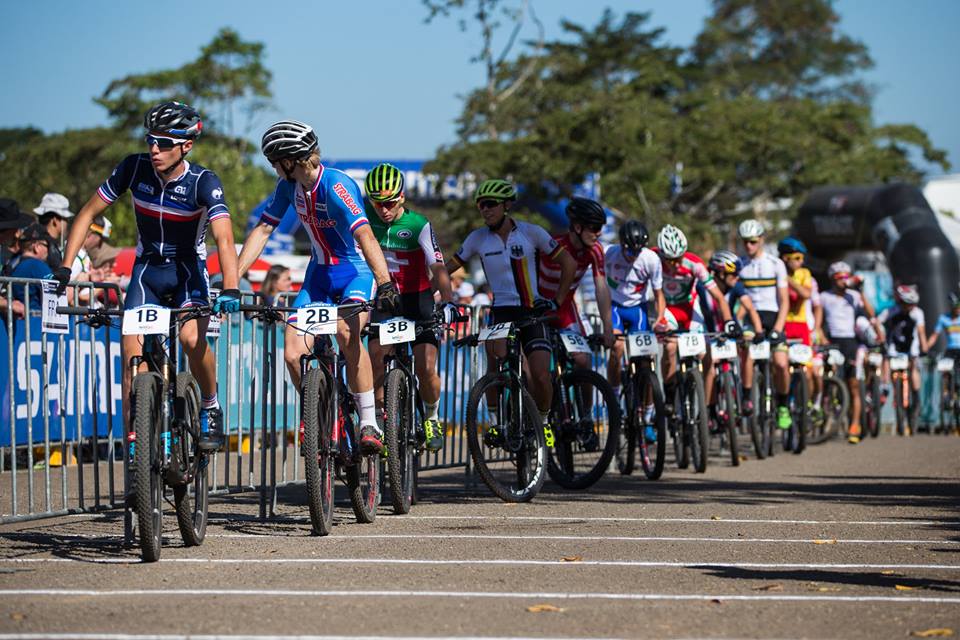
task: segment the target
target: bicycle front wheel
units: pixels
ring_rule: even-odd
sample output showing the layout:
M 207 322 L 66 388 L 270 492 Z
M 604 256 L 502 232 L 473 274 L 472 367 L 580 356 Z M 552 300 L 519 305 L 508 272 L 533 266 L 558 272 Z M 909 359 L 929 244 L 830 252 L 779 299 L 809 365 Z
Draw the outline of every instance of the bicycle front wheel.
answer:
M 387 454 L 386 466 L 391 502 L 394 512 L 398 514 L 409 514 L 413 498 L 415 469 L 415 438 L 413 420 L 409 395 L 410 388 L 406 372 L 399 368 L 393 368 L 385 377 L 384 388 L 386 419 L 384 423 L 384 435 Z
M 849 392 L 845 384 L 840 380 L 831 375 L 823 378 L 823 387 L 821 403 L 822 420 L 812 425 L 808 433 L 808 443 L 813 444 L 819 444 L 831 438 L 838 433 L 846 433 L 848 416 L 849 398 Z
M 617 468 L 621 475 L 631 475 L 635 466 L 636 451 L 637 415 L 637 394 L 633 389 L 634 381 L 630 380 L 629 384 L 625 384 L 621 393 L 622 420 L 616 453 Z
M 181 442 L 176 446 L 181 459 L 177 462 L 192 475 L 192 483 L 174 486 L 173 491 L 178 525 L 185 546 L 201 545 L 205 537 L 208 515 L 208 476 L 206 455 L 199 450 L 198 446 L 200 435 L 200 389 L 194 377 L 189 372 L 182 372 L 177 375 L 177 402 L 182 404 L 182 418 L 184 428 L 180 431 Z M 192 485 L 193 491 L 193 501 L 190 497 L 189 489 Z
M 757 367 L 754 374 L 753 385 L 750 390 L 750 396 L 753 407 L 753 411 L 751 415 L 743 418 L 746 422 L 757 459 L 762 461 L 766 456 L 766 451 L 764 445 L 762 429 L 762 424 L 764 417 L 764 412 L 761 406 L 761 398 L 760 387 L 763 379 Z
M 162 544 L 162 509 L 164 486 L 160 475 L 161 455 L 159 434 L 160 422 L 160 396 L 163 384 L 159 374 L 148 372 L 135 376 L 132 387 L 133 425 L 135 437 L 134 466 L 133 470 L 136 489 L 139 537 L 142 559 L 146 562 L 154 562 L 160 559 Z
M 644 369 L 639 373 L 640 381 L 638 399 L 633 413 L 638 425 L 636 436 L 639 443 L 639 455 L 642 467 L 647 478 L 651 480 L 658 480 L 662 475 L 666 452 L 666 419 L 662 387 L 655 373 L 649 369 Z M 649 411 L 651 405 L 653 412 L 651 421 Z
M 725 430 L 732 466 L 740 466 L 737 434 L 738 410 L 735 398 L 735 384 L 733 374 L 729 371 L 723 371 L 717 378 L 716 384 L 718 385 L 719 391 L 717 395 L 719 403 L 717 408 L 719 413 L 725 417 Z
M 802 453 L 806 445 L 806 432 L 809 427 L 809 414 L 807 405 L 808 391 L 807 380 L 803 369 L 799 368 L 792 373 L 790 389 L 790 408 L 792 416 L 791 427 L 784 435 L 783 448 L 797 454 Z
M 686 372 L 684 383 L 684 419 L 690 434 L 691 459 L 696 473 L 702 473 L 706 471 L 709 446 L 709 428 L 703 377 L 699 369 L 692 369 Z
M 334 502 L 334 467 L 332 445 L 332 413 L 329 408 L 330 388 L 330 378 L 323 368 L 315 368 L 308 371 L 302 381 L 302 397 L 304 432 L 302 451 L 304 458 L 305 482 L 312 529 L 318 535 L 327 535 L 332 531 Z
M 539 491 L 545 479 L 547 454 L 543 426 L 533 398 L 516 380 L 498 372 L 492 372 L 482 377 L 472 388 L 469 396 L 466 421 L 467 441 L 474 465 L 482 480 L 495 495 L 507 502 L 525 502 L 531 500 Z
M 547 471 L 551 479 L 563 488 L 575 490 L 583 490 L 595 484 L 603 475 L 608 467 L 618 445 L 621 426 L 620 407 L 607 380 L 595 371 L 583 369 L 575 369 L 564 373 L 554 388 L 553 409 L 550 414 L 550 424 L 554 432 L 554 446 L 548 449 L 549 454 Z

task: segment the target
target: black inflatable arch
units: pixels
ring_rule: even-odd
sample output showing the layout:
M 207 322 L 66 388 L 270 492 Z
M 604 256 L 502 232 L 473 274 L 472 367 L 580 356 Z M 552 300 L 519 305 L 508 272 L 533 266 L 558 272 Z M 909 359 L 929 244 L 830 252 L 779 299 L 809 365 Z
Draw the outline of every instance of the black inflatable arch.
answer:
M 929 331 L 939 315 L 947 311 L 947 295 L 957 288 L 960 276 L 957 252 L 942 231 L 933 211 L 918 187 L 897 183 L 877 186 L 827 187 L 814 190 L 801 207 L 795 222 L 795 233 L 807 245 L 814 264 L 823 264 L 840 259 L 851 250 L 877 250 L 884 254 L 896 283 L 914 283 L 918 286 Z

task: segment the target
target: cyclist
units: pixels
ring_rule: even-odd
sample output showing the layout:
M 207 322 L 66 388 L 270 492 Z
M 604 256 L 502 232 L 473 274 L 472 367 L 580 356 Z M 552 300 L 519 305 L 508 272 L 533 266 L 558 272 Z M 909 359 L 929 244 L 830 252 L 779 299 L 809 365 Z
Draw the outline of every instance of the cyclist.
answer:
M 861 430 L 860 420 L 861 412 L 861 401 L 859 385 L 857 381 L 858 360 L 860 353 L 860 343 L 857 338 L 857 319 L 864 316 L 870 319 L 871 323 L 876 325 L 873 309 L 861 294 L 849 286 L 856 282 L 851 280 L 852 268 L 846 262 L 838 261 L 828 266 L 828 276 L 831 281 L 831 289 L 820 293 L 824 324 L 828 338 L 845 357 L 842 374 L 846 380 L 851 399 L 850 414 L 849 441 L 853 444 L 860 442 Z
M 400 315 L 414 321 L 430 321 L 434 314 L 434 289 L 438 291 L 445 308 L 449 306 L 448 319 L 455 310 L 450 279 L 430 222 L 422 215 L 405 207 L 404 176 L 398 168 L 388 163 L 380 163 L 366 175 L 365 190 L 377 216 L 370 219 L 370 225 L 383 251 L 387 266 L 400 294 Z M 438 337 L 434 331 L 422 331 L 413 342 L 416 372 L 425 412 L 424 420 L 425 446 L 429 451 L 439 451 L 443 445 L 443 432 L 438 413 L 441 383 L 437 370 Z M 383 407 L 384 356 L 394 351 L 392 346 L 381 347 L 379 339 L 370 339 L 368 343 L 374 374 L 374 385 L 378 406 Z M 371 321 L 380 322 L 388 320 L 390 316 L 374 311 Z
M 490 311 L 490 323 L 514 322 L 527 317 L 534 310 L 557 310 L 569 294 L 577 267 L 574 258 L 540 226 L 514 219 L 507 214 L 518 196 L 515 187 L 508 180 L 490 179 L 482 182 L 475 191 L 475 202 L 484 220 L 484 226 L 470 233 L 452 259 L 449 271 L 452 276 L 474 256 L 479 254 L 487 281 L 493 292 L 494 305 Z M 552 380 L 549 374 L 551 347 L 546 328 L 541 323 L 523 327 L 519 338 L 529 369 L 529 383 L 543 423 L 547 424 L 552 398 Z M 540 297 L 536 287 L 539 255 L 547 255 L 561 266 L 555 299 L 549 300 Z M 506 356 L 506 342 L 500 339 L 492 348 L 493 357 L 487 357 L 488 373 L 496 369 L 496 360 Z
M 942 314 L 938 319 L 933 332 L 927 339 L 927 346 L 931 347 L 936 344 L 941 334 L 945 332 L 946 338 L 946 351 L 945 356 L 953 359 L 955 363 L 960 364 L 960 294 L 953 292 L 949 294 L 948 300 L 950 307 L 950 314 Z
M 671 225 L 666 225 L 659 231 L 657 252 L 662 262 L 663 274 L 663 289 L 667 306 L 664 317 L 653 326 L 655 331 L 672 330 L 702 332 L 704 328 L 704 320 L 697 303 L 696 283 L 701 283 L 708 295 L 713 297 L 720 311 L 724 332 L 732 338 L 740 335 L 739 327 L 733 319 L 726 300 L 701 259 L 694 254 L 687 251 L 688 246 L 686 237 L 680 229 Z M 666 341 L 663 357 L 664 384 L 665 398 L 673 398 L 675 381 L 677 345 L 676 339 L 671 338 Z M 704 358 L 705 386 L 711 388 L 715 374 L 708 351 Z M 667 411 L 672 410 L 672 405 L 668 400 Z
M 788 310 L 784 327 L 784 337 L 789 340 L 799 340 L 805 345 L 813 347 L 813 333 L 807 320 L 812 313 L 811 307 L 814 291 L 814 280 L 810 271 L 803 266 L 807 248 L 803 242 L 791 235 L 779 241 L 777 248 L 780 258 L 786 266 L 788 290 Z M 804 368 L 811 400 L 809 404 L 813 406 L 812 399 L 817 396 L 814 378 L 814 364 L 811 360 Z
M 742 280 L 760 316 L 761 326 L 754 327 L 757 337 L 764 335 L 774 349 L 772 356 L 774 386 L 777 408 L 777 426 L 781 429 L 789 429 L 792 423 L 789 407 L 789 364 L 783 333 L 789 308 L 788 281 L 785 264 L 776 257 L 765 253 L 763 243 L 765 232 L 763 225 L 758 220 L 748 219 L 739 225 L 738 232 L 747 253 L 743 258 Z
M 912 391 L 917 394 L 920 388 L 920 373 L 918 365 L 918 357 L 929 349 L 926 337 L 924 312 L 919 307 L 919 292 L 915 284 L 902 284 L 895 287 L 894 294 L 896 304 L 880 313 L 877 320 L 884 327 L 888 357 L 903 355 L 909 356 L 909 371 Z M 885 386 L 889 389 L 890 377 L 889 361 L 885 359 L 883 369 L 883 378 Z M 908 424 L 905 433 L 910 436 Z
M 749 326 L 760 326 L 760 318 L 740 277 L 742 269 L 742 260 L 730 250 L 719 250 L 711 256 L 708 266 L 720 291 L 726 295 L 728 305 L 736 320 L 741 323 L 745 317 L 749 320 Z M 748 348 L 740 348 L 741 372 L 741 408 L 743 415 L 750 416 L 754 409 L 751 395 L 753 376 L 753 362 Z M 714 319 L 719 315 L 719 306 L 711 303 L 710 307 Z
M 170 101 L 157 104 L 146 113 L 144 120 L 148 152 L 127 156 L 77 214 L 71 229 L 62 264 L 53 274 L 62 289 L 70 279 L 72 265 L 86 239 L 92 222 L 129 189 L 133 200 L 138 238 L 136 257 L 124 302 L 126 310 L 146 304 L 186 307 L 209 304 L 205 238 L 208 228 L 216 241 L 224 279 L 224 289 L 214 304 L 214 312 L 236 312 L 239 307 L 237 260 L 230 215 L 220 179 L 214 172 L 185 160 L 203 128 L 200 114 L 190 106 L 181 102 Z M 217 395 L 214 356 L 206 341 L 207 317 L 185 322 L 179 329 L 179 338 L 202 393 L 200 447 L 209 450 L 219 449 L 223 442 L 222 416 Z M 123 336 L 122 344 L 125 361 L 142 354 L 142 341 L 139 335 Z M 123 378 L 125 420 L 129 415 L 127 396 L 131 383 L 131 373 L 125 366 Z
M 553 237 L 555 241 L 576 261 L 576 269 L 571 288 L 557 312 L 557 319 L 551 323 L 562 331 L 572 331 L 585 336 L 587 332 L 580 317 L 574 297 L 574 292 L 588 269 L 592 269 L 596 299 L 603 328 L 604 344 L 609 348 L 613 342 L 613 329 L 611 315 L 611 296 L 605 277 L 603 249 L 598 239 L 606 220 L 606 213 L 600 204 L 590 199 L 576 197 L 571 199 L 566 208 L 569 225 L 568 233 Z M 561 264 L 547 256 L 541 256 L 538 272 L 540 296 L 549 299 L 555 298 L 561 275 Z M 575 353 L 572 358 L 578 368 L 591 368 L 591 358 L 586 353 Z
M 666 310 L 666 302 L 663 292 L 663 271 L 661 262 L 657 254 L 646 246 L 649 238 L 648 230 L 642 222 L 628 219 L 619 229 L 620 244 L 610 246 L 605 253 L 605 268 L 612 301 L 611 316 L 615 335 L 639 331 L 647 331 L 652 327 L 646 312 L 651 290 L 655 301 L 656 315 L 654 324 L 662 321 Z M 615 339 L 607 366 L 608 379 L 618 398 L 621 390 L 621 366 L 624 349 L 624 341 Z
M 376 283 L 376 309 L 392 317 L 401 304 L 397 286 L 392 282 L 383 253 L 366 216 L 359 187 L 346 173 L 321 165 L 317 137 L 312 127 L 299 121 L 285 120 L 272 124 L 262 136 L 261 150 L 279 176 L 273 198 L 244 244 L 239 260 L 240 274 L 245 273 L 263 250 L 269 237 L 289 206 L 293 205 L 311 241 L 312 253 L 301 290 L 292 306 L 301 307 L 311 303 L 369 302 L 374 295 L 374 279 Z M 361 331 L 367 319 L 366 312 L 338 319 L 336 335 L 341 354 L 345 360 L 347 380 L 359 413 L 361 451 L 366 454 L 382 452 L 382 432 L 376 421 L 375 398 L 370 357 L 361 340 Z M 286 327 L 284 357 L 293 383 L 300 388 L 300 356 L 311 353 L 313 337 L 298 338 L 294 325 Z

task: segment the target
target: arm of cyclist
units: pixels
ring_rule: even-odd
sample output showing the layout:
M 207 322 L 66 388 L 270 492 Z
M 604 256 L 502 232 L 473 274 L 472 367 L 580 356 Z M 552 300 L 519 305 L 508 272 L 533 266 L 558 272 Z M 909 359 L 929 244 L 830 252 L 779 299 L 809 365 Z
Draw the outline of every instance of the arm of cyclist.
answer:
M 918 336 L 919 342 L 919 346 L 921 355 L 926 355 L 929 349 L 934 343 L 929 341 L 926 336 L 925 325 L 923 324 L 918 324 L 916 328 Z
M 756 332 L 762 332 L 762 323 L 755 306 L 749 295 L 744 295 L 740 298 L 741 308 L 745 310 L 745 313 L 749 315 L 750 323 Z
M 353 234 L 364 258 L 373 273 L 376 282 L 378 286 L 391 282 L 390 276 L 386 261 L 379 243 L 376 239 L 374 232 L 368 224 L 364 224 L 356 229 Z
M 223 289 L 238 289 L 239 284 L 238 267 L 238 260 L 231 221 L 229 217 L 221 217 L 211 222 L 210 229 L 217 246 L 221 272 L 223 276 Z
M 595 293 L 599 311 L 603 327 L 603 338 L 604 344 L 608 349 L 613 346 L 615 338 L 614 339 L 612 320 L 611 295 L 603 271 L 595 268 L 594 273 Z
M 786 285 L 777 289 L 778 308 L 777 317 L 773 329 L 782 335 L 785 325 L 787 315 L 789 311 L 789 289 Z
M 104 212 L 109 205 L 99 194 L 95 192 L 77 214 L 71 226 L 61 265 L 54 272 L 54 277 L 64 288 L 71 275 L 71 267 L 85 240 L 90 226 L 94 218 Z
M 565 250 L 559 253 L 555 258 L 559 263 L 561 267 L 561 273 L 557 293 L 556 303 L 559 307 L 566 299 L 574 282 L 574 278 L 576 274 L 576 260 Z
M 248 235 L 244 243 L 237 262 L 237 270 L 238 276 L 243 276 L 261 254 L 265 247 L 267 242 L 275 227 L 269 223 L 260 221 Z
M 666 305 L 666 299 L 661 287 L 660 289 L 654 289 L 654 293 L 655 305 L 657 316 L 655 324 L 660 324 L 665 321 Z
M 810 299 L 812 295 L 812 288 L 801 284 L 792 278 L 788 278 L 787 281 L 788 288 L 794 291 L 800 299 L 805 300 Z
M 442 253 L 436 240 L 432 225 L 428 222 L 422 229 L 418 239 L 420 248 L 423 251 L 433 289 L 438 292 L 442 303 L 451 303 L 453 299 L 453 293 L 449 273 Z

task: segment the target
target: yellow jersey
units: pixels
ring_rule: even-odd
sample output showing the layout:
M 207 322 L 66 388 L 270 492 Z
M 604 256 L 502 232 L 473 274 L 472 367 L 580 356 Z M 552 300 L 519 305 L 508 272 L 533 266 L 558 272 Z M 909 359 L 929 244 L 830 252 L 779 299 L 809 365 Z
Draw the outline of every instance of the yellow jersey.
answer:
M 807 300 L 799 297 L 792 289 L 789 290 L 790 295 L 789 310 L 786 318 L 786 322 L 791 322 L 806 323 L 807 311 Z M 795 270 L 793 274 L 788 274 L 788 279 L 799 285 L 805 287 L 810 288 L 813 280 L 811 272 L 806 268 L 802 267 Z

